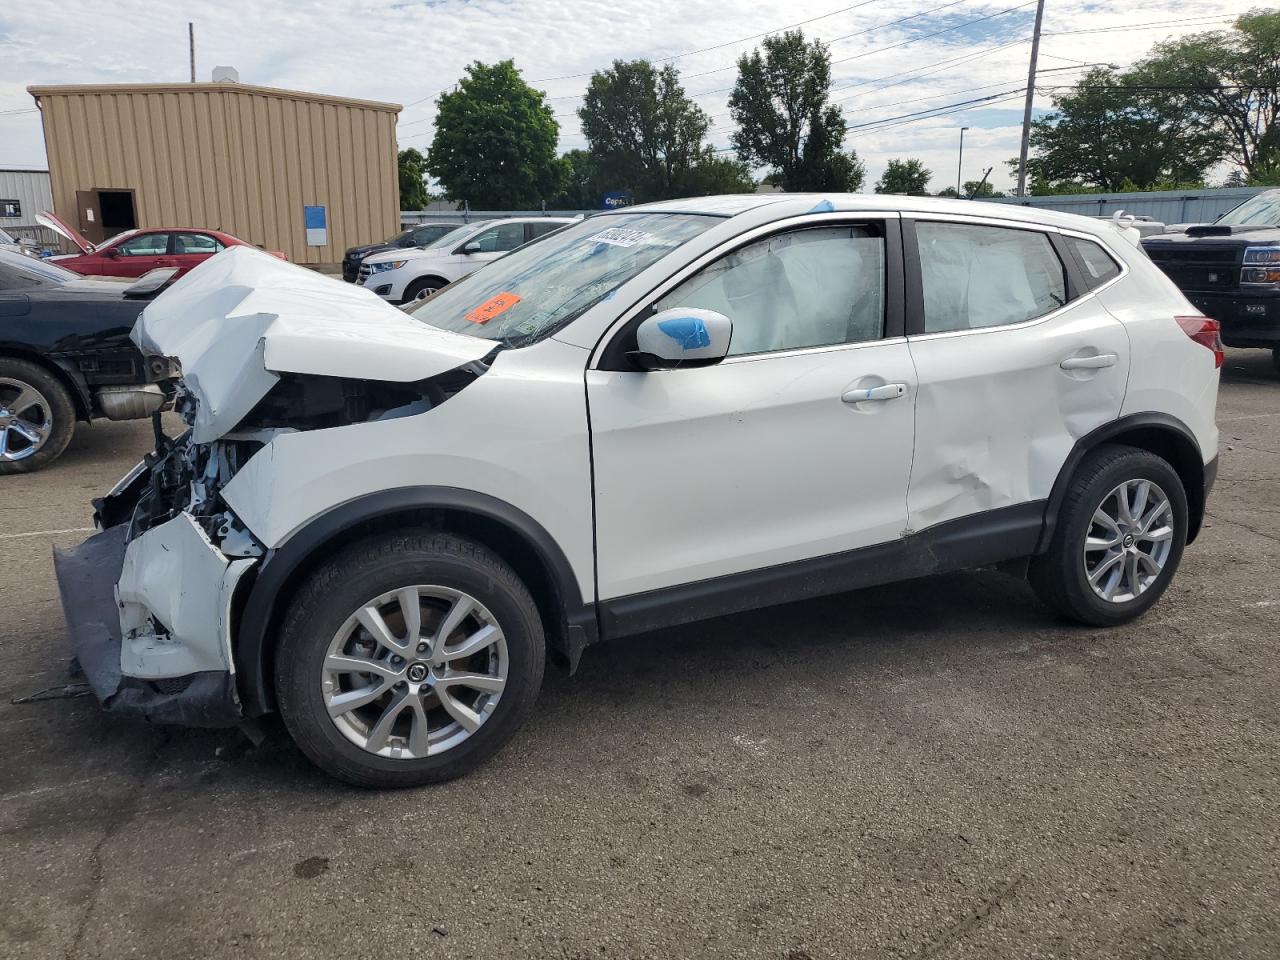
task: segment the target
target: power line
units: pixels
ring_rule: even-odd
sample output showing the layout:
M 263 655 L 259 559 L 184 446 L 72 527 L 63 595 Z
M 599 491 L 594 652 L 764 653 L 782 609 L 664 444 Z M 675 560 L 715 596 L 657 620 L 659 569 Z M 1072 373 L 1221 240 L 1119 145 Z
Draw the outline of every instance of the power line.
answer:
M 774 28 L 761 33 L 667 57 L 655 58 L 654 62 L 669 62 L 686 57 L 704 53 L 767 36 L 834 16 L 868 5 L 876 0 L 864 0 L 862 2 L 821 15 L 787 25 Z M 543 78 L 527 81 L 531 83 L 539 83 L 592 76 L 595 70 L 582 73 Z
M 904 46 L 935 37 L 1020 10 L 1037 2 L 1037 0 L 1026 0 L 1026 2 L 989 15 L 978 18 L 941 30 L 895 44 L 883 47 L 831 61 L 832 65 L 862 58 L 877 53 L 899 48 Z

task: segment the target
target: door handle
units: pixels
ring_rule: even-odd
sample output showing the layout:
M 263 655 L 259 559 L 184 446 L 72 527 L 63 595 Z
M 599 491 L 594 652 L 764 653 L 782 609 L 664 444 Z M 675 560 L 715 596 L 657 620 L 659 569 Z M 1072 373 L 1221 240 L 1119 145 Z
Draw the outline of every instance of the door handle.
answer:
M 883 401 L 895 399 L 904 396 L 907 388 L 905 383 L 889 383 L 880 386 L 868 388 L 857 388 L 846 391 L 841 398 L 843 402 L 853 404 L 871 401 Z
M 1063 360 L 1060 364 L 1060 368 L 1064 370 L 1083 369 L 1099 369 L 1113 366 L 1118 362 L 1117 354 L 1102 354 L 1094 356 L 1074 356 Z

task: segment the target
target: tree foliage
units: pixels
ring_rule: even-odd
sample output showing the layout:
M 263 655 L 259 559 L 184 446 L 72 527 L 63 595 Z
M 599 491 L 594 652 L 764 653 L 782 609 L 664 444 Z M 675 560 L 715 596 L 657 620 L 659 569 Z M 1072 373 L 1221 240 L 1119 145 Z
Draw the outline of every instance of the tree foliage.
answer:
M 562 189 L 548 204 L 549 208 L 564 210 L 584 210 L 598 207 L 604 191 L 597 168 L 595 156 L 587 150 L 575 149 L 564 153 L 560 159 L 563 172 Z
M 1156 45 L 1153 54 L 1139 65 L 1138 75 L 1150 83 L 1168 88 L 1161 94 L 1171 110 L 1180 111 L 1190 123 L 1207 123 L 1224 141 L 1221 154 L 1248 173 L 1280 161 L 1280 10 L 1256 9 L 1237 18 L 1231 30 L 1201 33 Z
M 421 152 L 413 148 L 408 148 L 398 152 L 399 210 L 422 210 L 430 203 L 430 196 L 426 183 L 426 161 Z
M 533 209 L 559 192 L 566 167 L 556 154 L 559 127 L 541 93 L 526 85 L 511 59 L 490 65 L 477 62 L 471 64 L 455 90 L 439 96 L 435 135 L 427 156 L 427 171 L 442 183 L 450 199 L 465 201 L 477 209 Z
M 803 32 L 798 30 L 764 38 L 760 47 L 738 59 L 738 79 L 729 100 L 729 109 L 738 127 L 732 138 L 739 159 L 751 165 L 771 167 L 784 190 L 855 191 L 861 188 L 865 178 L 865 169 L 854 152 L 842 152 L 846 126 L 841 109 L 828 101 L 830 86 L 830 57 L 826 46 L 819 41 L 806 42 Z
M 1128 183 L 1145 190 L 1170 182 L 1199 183 L 1222 154 L 1224 137 L 1200 116 L 1187 111 L 1168 91 L 1156 90 L 1144 67 L 1124 74 L 1102 66 L 1087 72 L 1073 89 L 1054 95 L 1055 112 L 1032 123 L 1031 143 L 1036 155 L 1028 161 L 1028 173 L 1034 184 L 1058 193 L 1052 185 L 1064 182 L 1105 191 L 1119 191 Z
M 706 138 L 711 126 L 710 117 L 685 94 L 676 68 L 670 64 L 658 70 L 648 60 L 615 61 L 610 69 L 592 73 L 579 115 L 601 182 L 608 189 L 630 189 L 638 202 L 672 198 L 690 194 L 696 168 L 710 159 Z
M 926 193 L 929 182 L 933 175 L 919 158 L 895 159 L 889 160 L 884 172 L 874 187 L 875 193 L 917 195 Z

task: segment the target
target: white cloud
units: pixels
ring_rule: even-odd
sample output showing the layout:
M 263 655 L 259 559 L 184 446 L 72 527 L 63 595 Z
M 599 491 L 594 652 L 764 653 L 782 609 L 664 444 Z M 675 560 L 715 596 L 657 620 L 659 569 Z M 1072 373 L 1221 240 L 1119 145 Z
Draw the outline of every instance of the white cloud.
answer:
M 24 87 L 37 83 L 153 82 L 188 79 L 186 22 L 195 21 L 198 77 L 206 80 L 213 65 L 235 65 L 244 82 L 414 104 L 402 116 L 401 141 L 421 147 L 429 143 L 434 95 L 456 82 L 467 62 L 513 58 L 529 80 L 586 72 L 620 58 L 671 56 L 832 12 L 834 0 L 771 0 L 747 5 L 721 0 L 603 2 L 593 0 L 380 0 L 340 5 L 309 0 L 264 4 L 255 0 L 207 0 L 158 6 L 148 0 L 64 0 L 57 4 L 6 4 L 0 12 L 0 165 L 43 163 L 44 149 L 38 114 L 5 113 L 34 106 Z M 1024 86 L 1028 44 L 1019 44 L 921 76 L 890 78 L 1029 35 L 1030 8 L 974 26 L 876 53 L 872 51 L 1013 6 L 1019 0 L 966 0 L 945 10 L 839 41 L 833 46 L 835 87 L 851 125 L 882 120 Z M 1219 25 L 1176 20 L 1235 16 L 1254 5 L 1253 0 L 1141 0 L 1125 4 L 1056 0 L 1046 11 L 1042 69 L 1072 67 L 1072 60 L 1132 63 L 1157 40 Z M 919 156 L 934 171 L 937 188 L 954 182 L 959 126 L 970 125 L 965 142 L 965 179 L 977 179 L 988 165 L 997 186 L 1009 185 L 1004 161 L 1018 152 L 1018 121 L 1003 113 L 973 112 L 852 131 L 849 140 L 868 164 L 868 188 L 891 157 Z M 806 34 L 827 39 L 854 33 L 940 5 L 943 0 L 879 0 L 805 25 Z M 750 41 L 678 59 L 690 94 L 721 91 L 733 84 L 734 70 L 720 70 L 759 41 Z M 578 78 L 541 82 L 561 119 L 563 148 L 584 145 L 573 111 L 587 80 Z M 725 147 L 731 127 L 724 91 L 697 97 L 715 118 L 714 143 Z M 1041 76 L 1036 107 L 1050 108 L 1046 84 L 1069 82 L 1075 71 L 1055 69 Z M 1128 32 L 1056 35 L 1066 31 L 1156 22 L 1163 28 Z

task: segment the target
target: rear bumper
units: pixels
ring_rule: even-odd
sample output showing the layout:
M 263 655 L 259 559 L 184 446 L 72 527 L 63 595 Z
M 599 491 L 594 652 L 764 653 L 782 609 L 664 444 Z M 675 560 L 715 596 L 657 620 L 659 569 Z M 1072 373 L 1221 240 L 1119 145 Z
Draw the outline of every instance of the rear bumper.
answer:
M 1227 293 L 1212 293 L 1186 290 L 1185 294 L 1192 303 L 1206 315 L 1218 320 L 1222 326 L 1221 335 L 1225 344 L 1236 347 L 1280 347 L 1280 293 L 1242 293 L 1238 291 Z
M 127 525 L 121 524 L 94 535 L 75 548 L 54 550 L 54 560 L 63 609 L 73 651 L 98 701 L 111 713 L 155 723 L 205 727 L 222 727 L 236 725 L 242 717 L 233 676 L 228 670 L 204 670 L 173 677 L 127 677 L 122 670 L 122 645 L 121 609 L 115 594 L 125 564 Z

